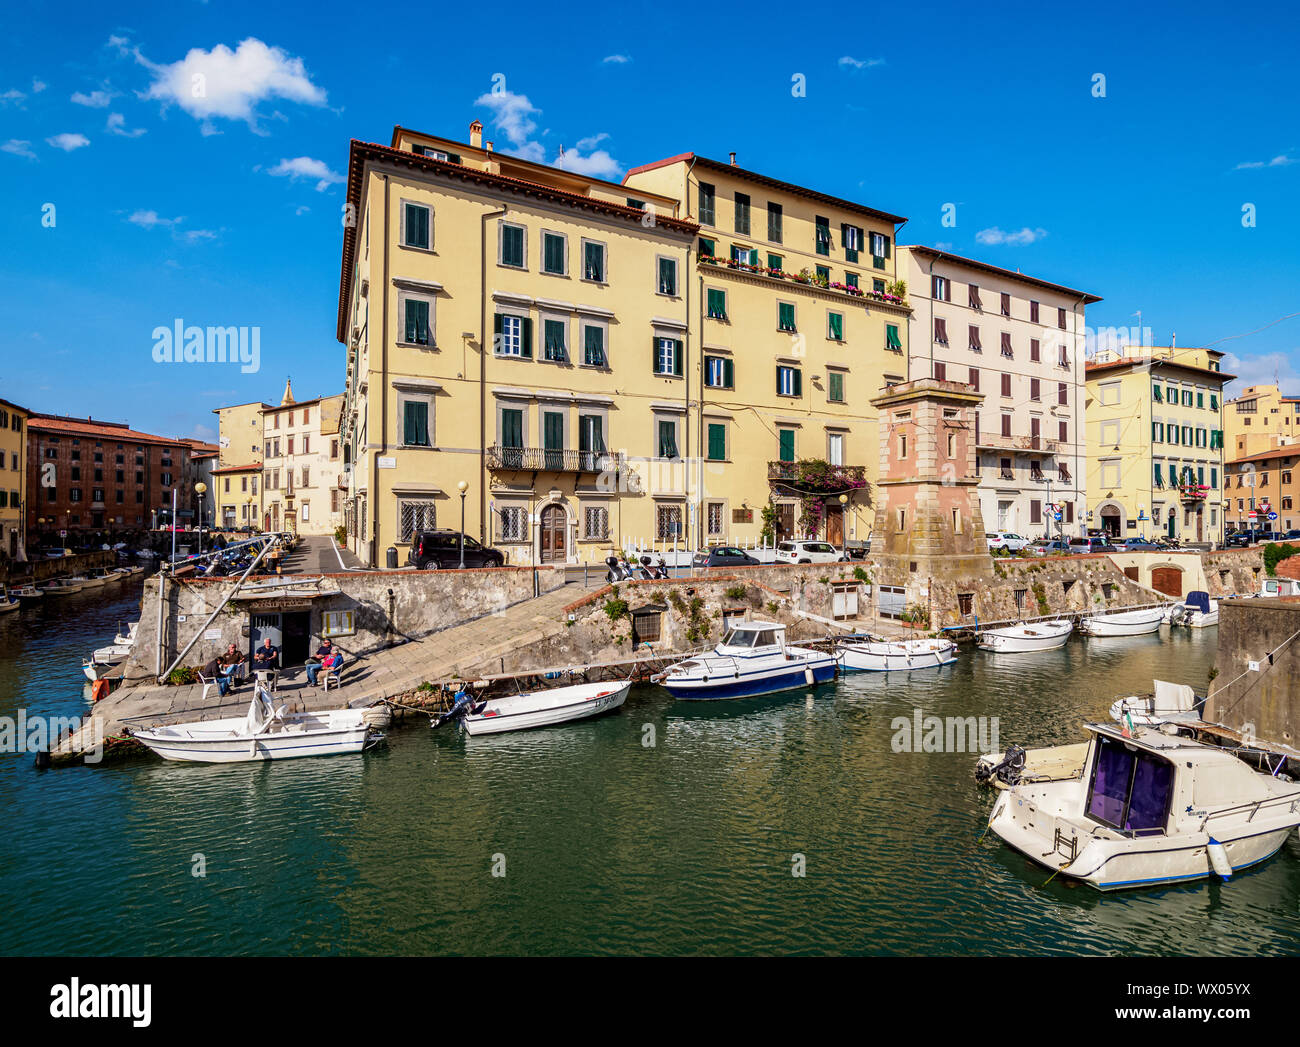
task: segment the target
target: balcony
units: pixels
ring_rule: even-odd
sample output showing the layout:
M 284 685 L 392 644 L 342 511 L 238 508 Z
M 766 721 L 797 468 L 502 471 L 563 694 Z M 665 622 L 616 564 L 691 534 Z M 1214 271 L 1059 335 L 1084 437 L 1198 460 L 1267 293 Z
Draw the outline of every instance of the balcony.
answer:
M 839 491 L 862 488 L 867 486 L 864 466 L 836 466 L 820 460 L 804 460 L 800 461 L 768 461 L 768 480 L 796 490 L 811 492 Z
M 996 434 L 981 433 L 977 441 L 977 448 L 983 450 L 1005 450 L 1051 454 L 1060 453 L 1065 447 L 1060 441 L 1047 439 L 1040 436 L 1004 436 Z
M 1179 492 L 1179 496 L 1181 500 L 1191 502 L 1196 502 L 1205 500 L 1209 491 L 1209 486 L 1193 483 L 1181 483 L 1178 488 Z
M 486 454 L 488 468 L 495 470 L 521 470 L 564 473 L 604 472 L 618 469 L 622 463 L 622 457 L 618 452 L 600 451 L 596 452 L 567 449 L 554 449 L 531 447 L 502 447 L 494 444 L 488 448 Z
M 896 306 L 902 309 L 910 308 L 906 297 L 887 292 L 881 292 L 820 279 L 814 274 L 803 271 L 795 273 L 711 255 L 699 255 L 698 262 L 702 265 L 763 277 L 776 282 L 787 281 L 838 293 L 848 297 L 863 299 L 880 304 Z

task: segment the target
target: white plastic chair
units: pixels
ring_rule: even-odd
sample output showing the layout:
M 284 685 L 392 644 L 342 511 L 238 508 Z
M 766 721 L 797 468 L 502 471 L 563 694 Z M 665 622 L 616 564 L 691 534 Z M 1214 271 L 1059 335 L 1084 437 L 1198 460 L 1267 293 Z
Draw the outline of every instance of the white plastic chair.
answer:
M 198 678 L 202 686 L 201 700 L 206 702 L 211 689 L 219 689 L 218 681 L 214 678 L 205 677 L 202 673 L 198 673 Z
M 341 686 L 341 679 L 346 663 L 322 671 L 323 686 L 325 691 L 328 691 L 332 682 L 336 689 Z

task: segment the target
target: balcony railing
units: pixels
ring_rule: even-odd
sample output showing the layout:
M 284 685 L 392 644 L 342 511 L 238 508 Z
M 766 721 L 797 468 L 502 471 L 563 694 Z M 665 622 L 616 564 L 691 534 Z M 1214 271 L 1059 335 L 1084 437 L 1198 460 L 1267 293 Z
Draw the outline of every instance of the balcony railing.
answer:
M 1004 436 L 999 434 L 981 433 L 976 444 L 980 448 L 1038 452 L 1049 454 L 1060 453 L 1064 447 L 1059 440 L 1046 439 L 1040 436 Z
M 1194 483 L 1181 483 L 1179 486 L 1179 494 L 1181 499 L 1185 501 L 1197 501 L 1204 500 L 1207 496 L 1209 490 L 1208 486 Z
M 833 488 L 861 486 L 866 482 L 865 466 L 830 466 L 830 473 L 823 479 L 827 482 L 822 484 L 821 479 L 811 483 L 806 463 L 795 461 L 768 461 L 768 479 L 798 487 L 804 485 L 819 487 L 828 485 Z
M 569 473 L 602 472 L 617 469 L 623 459 L 617 452 L 527 447 L 504 447 L 493 445 L 487 449 L 487 464 L 489 469 L 506 470 L 528 470 Z

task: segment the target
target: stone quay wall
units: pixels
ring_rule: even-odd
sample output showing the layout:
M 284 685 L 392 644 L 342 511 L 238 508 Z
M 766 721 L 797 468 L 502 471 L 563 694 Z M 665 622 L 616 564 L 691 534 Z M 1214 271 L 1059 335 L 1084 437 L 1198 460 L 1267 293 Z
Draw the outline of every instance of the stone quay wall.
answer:
M 1203 718 L 1255 737 L 1259 741 L 1300 750 L 1300 597 L 1225 600 L 1219 604 L 1220 617 L 1214 675 Z

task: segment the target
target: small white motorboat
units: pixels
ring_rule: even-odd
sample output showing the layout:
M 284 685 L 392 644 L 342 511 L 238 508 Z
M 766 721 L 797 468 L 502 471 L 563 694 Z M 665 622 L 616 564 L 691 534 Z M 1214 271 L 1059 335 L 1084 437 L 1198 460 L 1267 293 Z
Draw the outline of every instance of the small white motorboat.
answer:
M 1232 754 L 1216 747 L 1142 727 L 1130 736 L 1111 725 L 1088 724 L 1089 749 L 1081 776 L 1068 780 L 1013 785 L 997 798 L 988 825 L 1004 842 L 1034 862 L 1062 876 L 1106 890 L 1182 882 L 1217 875 L 1224 878 L 1273 856 L 1300 822 L 1300 787 L 1257 771 Z
M 364 709 L 344 708 L 289 714 L 283 712 L 284 706 L 274 707 L 269 693 L 260 685 L 255 687 L 246 716 L 168 725 L 149 728 L 128 728 L 128 734 L 167 760 L 210 763 L 247 762 L 360 752 L 384 738 L 371 725 Z
M 0 587 L 0 614 L 8 612 L 17 611 L 20 607 L 20 600 L 14 592 Z
M 957 644 L 950 640 L 938 639 L 889 640 L 869 637 L 861 639 L 846 638 L 836 646 L 842 669 L 849 670 L 886 672 L 925 669 L 950 664 L 957 660 Z
M 623 705 L 632 684 L 631 679 L 623 681 L 587 683 L 497 697 L 476 702 L 467 696 L 464 702 L 459 701 L 450 714 L 434 722 L 433 727 L 459 716 L 468 734 L 477 735 L 500 733 L 554 725 L 589 718 L 618 709 Z
M 1154 693 L 1121 697 L 1111 705 L 1109 712 L 1112 719 L 1131 730 L 1138 726 L 1159 726 L 1166 723 L 1195 722 L 1199 720 L 1198 699 L 1191 686 L 1156 680 L 1154 684 Z
M 41 589 L 45 596 L 64 596 L 74 594 L 82 591 L 82 579 L 71 578 L 73 579 L 54 579 Z
M 1017 745 L 1011 745 L 1004 754 L 994 753 L 982 755 L 977 761 L 975 775 L 977 783 L 1003 789 L 1022 783 L 1035 783 L 1076 778 L 1081 774 L 1089 746 L 1086 742 L 1026 749 Z
M 75 576 L 70 580 L 74 582 L 79 582 L 83 590 L 87 590 L 100 587 L 106 584 L 107 578 L 91 573 L 80 576 Z
M 10 590 L 11 595 L 16 596 L 21 602 L 28 603 L 34 603 L 44 598 L 45 594 L 43 590 L 29 584 L 15 588 Z
M 694 656 L 675 664 L 653 678 L 677 698 L 685 700 L 711 700 L 750 697 L 828 682 L 835 677 L 838 662 L 834 654 L 786 645 L 786 627 L 780 624 L 760 621 L 737 622 L 711 652 Z
M 1137 610 L 1084 617 L 1079 624 L 1079 632 L 1094 637 L 1113 637 L 1142 635 L 1157 632 L 1165 620 L 1166 608 L 1161 606 Z
M 125 645 L 129 646 L 134 644 L 140 623 L 139 621 L 127 623 L 125 632 L 120 629 L 114 639 L 114 644 L 119 645 Z
M 87 679 L 93 682 L 101 678 L 116 665 L 125 660 L 130 654 L 133 646 L 129 643 L 116 643 L 97 649 L 92 653 L 91 658 L 83 663 L 83 672 Z
M 981 649 L 1001 653 L 1030 653 L 1058 649 L 1065 645 L 1073 629 L 1073 624 L 1067 620 L 1049 620 L 983 630 L 977 634 L 977 644 Z
M 1179 610 L 1173 613 L 1170 619 L 1171 624 L 1193 628 L 1206 628 L 1218 625 L 1219 619 L 1219 604 L 1217 600 L 1211 600 L 1207 592 L 1197 591 L 1189 594 Z

